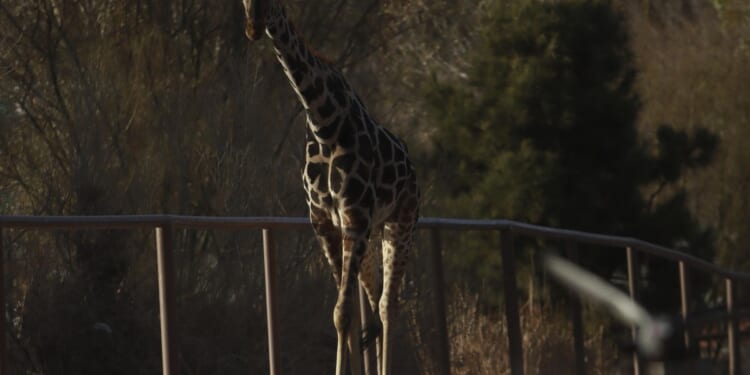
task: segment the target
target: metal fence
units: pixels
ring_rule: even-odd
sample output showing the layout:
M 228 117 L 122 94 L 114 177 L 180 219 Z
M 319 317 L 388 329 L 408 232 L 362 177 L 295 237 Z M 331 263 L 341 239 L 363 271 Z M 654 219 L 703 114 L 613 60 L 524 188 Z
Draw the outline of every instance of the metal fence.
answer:
M 695 322 L 694 312 L 689 309 L 690 292 L 687 272 L 700 271 L 722 278 L 725 286 L 725 312 L 711 318 L 725 324 L 729 375 L 740 374 L 740 342 L 738 324 L 739 317 L 748 315 L 746 311 L 738 311 L 736 304 L 737 283 L 750 281 L 750 274 L 726 270 L 693 256 L 636 239 L 545 227 L 506 220 L 473 220 L 442 218 L 421 218 L 418 224 L 418 229 L 430 231 L 433 273 L 432 287 L 438 325 L 438 371 L 442 374 L 450 374 L 450 354 L 446 321 L 441 239 L 441 230 L 473 230 L 499 232 L 499 249 L 502 259 L 505 314 L 509 344 L 510 372 L 514 375 L 523 374 L 523 349 L 516 280 L 514 238 L 521 236 L 550 239 L 564 242 L 567 257 L 576 261 L 578 244 L 585 244 L 624 249 L 627 261 L 628 288 L 632 299 L 638 300 L 638 254 L 642 253 L 674 262 L 678 264 L 681 305 L 681 317 L 686 328 Z M 175 228 L 226 230 L 262 230 L 264 262 L 269 364 L 271 375 L 280 374 L 280 351 L 277 294 L 277 269 L 273 232 L 281 230 L 309 230 L 311 226 L 307 218 L 282 217 L 209 217 L 162 215 L 133 215 L 125 216 L 0 216 L 0 255 L 2 255 L 2 229 L 65 230 L 104 229 L 154 229 L 156 242 L 163 374 L 168 375 L 178 374 L 177 349 L 178 344 L 175 329 L 175 270 L 173 248 L 173 233 Z M 585 374 L 583 325 L 580 301 L 572 301 L 571 305 L 576 374 Z M 6 374 L 6 330 L 5 314 L 1 313 L 0 321 L 0 375 Z M 5 306 L 3 262 L 4 256 L 0 256 L 0 306 Z M 690 337 L 687 328 L 684 333 L 684 346 L 694 345 L 695 338 Z M 638 356 L 634 354 L 634 373 L 638 374 L 641 368 Z

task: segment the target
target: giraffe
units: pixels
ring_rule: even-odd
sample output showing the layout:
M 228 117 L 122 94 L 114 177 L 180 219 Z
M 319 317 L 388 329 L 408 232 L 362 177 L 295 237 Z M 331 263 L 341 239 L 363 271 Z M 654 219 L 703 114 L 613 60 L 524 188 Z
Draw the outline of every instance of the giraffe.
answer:
M 313 53 L 296 33 L 280 0 L 243 0 L 246 14 L 246 36 L 252 41 L 260 39 L 264 33 L 271 39 L 276 56 L 306 113 L 305 165 L 303 169 L 303 181 L 310 218 L 316 236 L 331 268 L 338 292 L 333 318 L 337 334 L 336 375 L 344 375 L 347 359 L 347 339 L 350 353 L 359 350 L 359 341 L 350 330 L 355 287 L 358 279 L 366 292 L 368 301 L 375 314 L 375 323 L 364 331 L 361 339 L 366 346 L 375 337 L 379 375 L 391 375 L 393 326 L 397 310 L 398 291 L 411 250 L 415 225 L 418 217 L 419 193 L 414 169 L 409 159 L 405 143 L 374 121 L 359 97 L 339 70 Z M 381 254 L 368 248 L 369 236 L 376 233 L 382 236 Z M 352 361 L 353 374 L 359 372 L 358 366 Z

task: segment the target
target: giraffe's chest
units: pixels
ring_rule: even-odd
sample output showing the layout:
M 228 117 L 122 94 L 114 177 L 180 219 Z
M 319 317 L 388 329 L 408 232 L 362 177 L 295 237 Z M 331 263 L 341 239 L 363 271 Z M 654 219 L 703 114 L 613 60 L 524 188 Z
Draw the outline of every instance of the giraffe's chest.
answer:
M 339 212 L 351 210 L 358 210 L 368 214 L 373 225 L 387 221 L 397 207 L 397 185 L 407 177 L 398 175 L 407 173 L 404 165 L 400 167 L 390 159 L 384 160 L 371 150 L 367 153 L 371 156 L 367 158 L 352 150 L 343 151 L 334 145 L 327 145 L 309 141 L 306 148 L 306 162 L 303 172 L 303 181 L 307 196 L 307 205 L 329 212 L 335 225 L 339 225 Z

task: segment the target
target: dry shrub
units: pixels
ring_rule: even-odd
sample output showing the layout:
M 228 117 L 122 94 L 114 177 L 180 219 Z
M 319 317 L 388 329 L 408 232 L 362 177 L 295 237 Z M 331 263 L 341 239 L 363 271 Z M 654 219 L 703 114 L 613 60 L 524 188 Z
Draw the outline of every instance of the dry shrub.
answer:
M 487 312 L 481 307 L 477 296 L 463 292 L 457 292 L 448 307 L 448 327 L 451 346 L 451 361 L 452 373 L 457 375 L 510 374 L 510 365 L 508 353 L 507 327 L 500 312 Z M 555 308 L 542 304 L 527 304 L 521 307 L 521 327 L 523 334 L 524 362 L 524 372 L 530 374 L 574 374 L 573 340 L 572 331 L 564 309 Z M 604 325 L 596 325 L 585 334 L 585 359 L 588 374 L 610 374 L 614 370 L 618 356 L 614 345 L 604 337 Z

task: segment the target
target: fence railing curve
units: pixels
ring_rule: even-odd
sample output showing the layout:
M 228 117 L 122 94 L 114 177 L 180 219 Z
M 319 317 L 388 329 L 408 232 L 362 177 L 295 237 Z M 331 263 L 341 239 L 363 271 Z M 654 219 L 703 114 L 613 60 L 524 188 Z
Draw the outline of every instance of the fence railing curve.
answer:
M 508 325 L 510 368 L 512 375 L 523 374 L 523 352 L 515 274 L 515 250 L 512 243 L 515 236 L 527 236 L 561 240 L 565 243 L 569 258 L 576 259 L 576 245 L 587 244 L 622 249 L 626 249 L 629 272 L 628 284 L 632 298 L 637 299 L 637 254 L 642 253 L 676 262 L 680 269 L 681 317 L 686 327 L 699 319 L 693 319 L 695 312 L 689 310 L 689 288 L 687 275 L 693 270 L 703 271 L 725 279 L 726 312 L 716 317 L 725 322 L 728 354 L 728 371 L 730 375 L 741 373 L 739 328 L 737 323 L 740 316 L 750 316 L 747 312 L 741 312 L 736 305 L 737 283 L 750 281 L 750 273 L 726 270 L 699 258 L 637 239 L 546 227 L 507 220 L 479 220 L 444 218 L 421 218 L 416 226 L 420 229 L 429 229 L 433 239 L 434 274 L 438 279 L 432 284 L 440 296 L 435 296 L 436 315 L 441 326 L 438 330 L 439 374 L 450 374 L 450 350 L 445 323 L 445 305 L 439 230 L 487 230 L 500 232 L 500 249 L 503 260 L 506 321 Z M 275 253 L 271 230 L 307 230 L 311 228 L 309 219 L 301 217 L 210 217 L 175 215 L 39 216 L 6 216 L 0 216 L 0 306 L 5 307 L 3 231 L 9 229 L 49 230 L 114 229 L 154 229 L 156 240 L 159 286 L 163 368 L 163 374 L 175 374 L 179 371 L 175 315 L 173 232 L 175 228 L 226 230 L 262 230 L 264 242 L 268 331 L 270 374 L 280 374 L 280 349 L 275 280 Z M 574 303 L 572 310 L 576 356 L 576 374 L 584 374 L 583 349 L 579 306 Z M 0 375 L 7 374 L 5 315 L 4 311 L 0 316 Z M 698 338 L 689 335 L 686 328 L 684 339 L 687 348 Z M 635 371 L 639 371 L 638 358 L 634 357 Z

